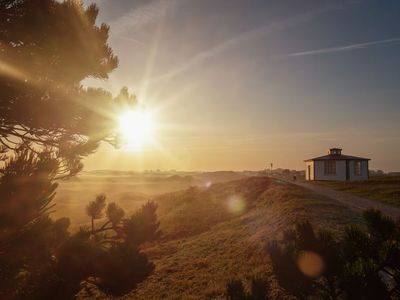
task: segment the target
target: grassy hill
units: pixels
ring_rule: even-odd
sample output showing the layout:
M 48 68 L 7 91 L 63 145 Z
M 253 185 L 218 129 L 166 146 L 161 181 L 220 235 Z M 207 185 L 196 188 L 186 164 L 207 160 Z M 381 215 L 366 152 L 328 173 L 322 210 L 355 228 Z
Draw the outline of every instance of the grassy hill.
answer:
M 314 194 L 302 188 L 278 180 L 262 177 L 255 177 L 224 183 L 214 184 L 207 188 L 192 188 L 182 191 L 158 196 L 156 200 L 160 206 L 158 211 L 164 236 L 161 240 L 145 246 L 143 250 L 147 253 L 156 266 L 155 272 L 145 281 L 138 286 L 137 290 L 126 296 L 130 299 L 224 299 L 225 282 L 232 278 L 244 278 L 256 274 L 266 274 L 274 285 L 273 277 L 269 275 L 270 269 L 264 248 L 267 241 L 279 237 L 280 233 L 297 220 L 306 219 L 319 226 L 327 226 L 333 230 L 340 230 L 343 225 L 361 222 L 360 216 L 342 205 L 331 200 Z M 275 295 L 280 298 L 284 296 L 275 283 Z

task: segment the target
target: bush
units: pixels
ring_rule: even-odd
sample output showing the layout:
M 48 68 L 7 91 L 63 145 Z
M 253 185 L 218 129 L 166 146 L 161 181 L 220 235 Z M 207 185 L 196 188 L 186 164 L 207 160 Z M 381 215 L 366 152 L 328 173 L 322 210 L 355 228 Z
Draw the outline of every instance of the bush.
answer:
M 335 237 L 333 233 L 323 230 L 315 230 L 308 222 L 298 223 L 293 230 L 285 232 L 283 241 L 279 242 L 275 241 L 271 242 L 267 248 L 271 258 L 273 271 L 280 285 L 289 293 L 299 298 L 305 298 L 314 297 L 326 299 L 389 299 L 400 295 L 399 283 L 400 275 L 400 233 L 399 228 L 393 220 L 383 215 L 377 210 L 371 209 L 363 212 L 363 217 L 366 223 L 366 231 L 356 226 L 346 227 L 343 237 Z

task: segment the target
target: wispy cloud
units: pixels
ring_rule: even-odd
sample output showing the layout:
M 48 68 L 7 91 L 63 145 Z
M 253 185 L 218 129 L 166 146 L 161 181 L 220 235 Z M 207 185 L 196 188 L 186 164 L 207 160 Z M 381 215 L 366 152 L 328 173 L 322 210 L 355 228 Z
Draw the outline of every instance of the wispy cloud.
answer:
M 216 45 L 212 48 L 194 55 L 193 57 L 179 66 L 158 77 L 150 79 L 151 83 L 157 82 L 180 75 L 193 67 L 202 63 L 206 60 L 224 52 L 233 47 L 255 39 L 264 37 L 272 33 L 286 29 L 309 21 L 324 13 L 343 8 L 341 5 L 328 5 L 320 8 L 285 20 L 272 23 L 243 33 L 222 42 Z
M 178 5 L 183 0 L 154 0 L 147 4 L 136 7 L 114 21 L 110 23 L 111 30 L 113 35 L 123 34 L 130 30 L 134 30 L 139 28 L 145 25 L 155 22 L 166 15 L 169 11 Z
M 143 46 L 146 44 L 136 39 L 126 36 L 120 36 L 119 38 L 123 40 L 131 42 L 135 44 L 137 44 L 141 46 Z
M 386 46 L 397 45 L 395 44 L 400 44 L 400 38 L 391 38 L 393 39 L 388 39 L 368 42 L 362 43 L 353 44 L 344 46 L 324 48 L 320 49 L 316 49 L 307 51 L 297 52 L 287 54 L 286 57 L 295 57 L 304 56 L 317 55 L 331 53 L 344 52 L 356 50 Z

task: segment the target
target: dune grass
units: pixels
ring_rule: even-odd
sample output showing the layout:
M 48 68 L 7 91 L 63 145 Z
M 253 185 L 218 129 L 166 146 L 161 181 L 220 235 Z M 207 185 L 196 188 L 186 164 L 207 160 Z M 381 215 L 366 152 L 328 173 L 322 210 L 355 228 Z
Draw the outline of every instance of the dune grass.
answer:
M 318 226 L 328 227 L 333 230 L 341 230 L 343 225 L 361 222 L 361 217 L 340 204 L 294 185 L 268 178 L 258 177 L 214 185 L 208 188 L 194 188 L 184 191 L 161 196 L 156 199 L 159 205 L 159 213 L 164 236 L 160 241 L 147 245 L 144 249 L 156 266 L 155 272 L 145 281 L 138 286 L 137 290 L 125 297 L 131 299 L 224 299 L 225 285 L 228 280 L 234 278 L 245 279 L 252 275 L 268 276 L 273 287 L 273 295 L 280 299 L 286 297 L 273 280 L 264 246 L 268 240 L 278 238 L 282 231 L 290 226 L 297 220 L 307 220 Z M 232 198 L 236 204 L 243 200 L 239 210 L 232 204 Z
M 351 193 L 358 196 L 367 198 L 373 200 L 379 201 L 388 204 L 398 206 L 400 207 L 400 177 L 396 176 L 375 176 L 366 181 L 316 181 L 311 183 L 325 186 L 334 189 Z

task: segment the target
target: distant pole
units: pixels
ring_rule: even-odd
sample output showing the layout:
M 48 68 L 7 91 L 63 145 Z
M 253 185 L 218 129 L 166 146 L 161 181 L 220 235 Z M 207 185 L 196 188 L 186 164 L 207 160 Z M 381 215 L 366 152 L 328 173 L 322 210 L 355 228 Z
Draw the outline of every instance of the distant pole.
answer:
M 270 165 L 271 166 L 270 171 L 272 177 L 273 164 L 272 161 Z

